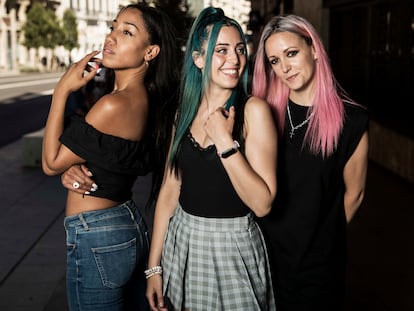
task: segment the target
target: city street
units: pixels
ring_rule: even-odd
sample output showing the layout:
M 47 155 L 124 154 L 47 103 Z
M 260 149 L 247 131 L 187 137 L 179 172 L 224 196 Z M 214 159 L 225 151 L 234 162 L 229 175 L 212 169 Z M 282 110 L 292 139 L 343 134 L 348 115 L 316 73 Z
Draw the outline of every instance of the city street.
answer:
M 24 73 L 16 75 L 5 75 L 0 73 L 0 104 L 5 104 L 14 103 L 17 98 L 22 99 L 28 99 L 36 97 L 40 95 L 50 95 L 56 83 L 63 72 L 49 73 Z
M 276 15 L 294 14 L 307 19 L 321 36 L 322 43 L 327 49 L 329 62 L 335 75 L 334 84 L 347 92 L 352 99 L 367 107 L 369 115 L 369 157 L 364 200 L 351 222 L 347 224 L 346 297 L 344 311 L 414 311 L 414 249 L 412 239 L 414 235 L 414 127 L 410 105 L 414 102 L 414 0 L 382 0 L 376 1 L 330 0 L 295 1 L 289 0 L 259 0 L 221 1 L 188 0 L 184 1 L 144 1 L 164 11 L 173 22 L 179 44 L 183 49 L 192 23 L 204 6 L 221 7 L 227 16 L 239 22 L 246 35 L 250 69 L 252 69 L 261 36 L 268 22 Z M 60 176 L 46 176 L 41 167 L 42 139 L 54 88 L 65 68 L 93 50 L 103 50 L 107 35 L 114 39 L 111 26 L 117 17 L 122 6 L 134 2 L 125 0 L 95 1 L 0 0 L 0 311 L 69 311 L 66 294 L 66 238 L 64 225 L 67 190 L 62 186 Z M 133 199 L 139 207 L 143 206 L 148 196 L 151 178 L 149 174 L 136 181 L 133 190 Z M 152 230 L 153 209 L 142 209 L 143 217 Z M 318 55 L 315 66 L 323 72 L 326 68 Z M 142 24 L 136 26 L 141 34 Z M 125 52 L 117 49 L 114 54 Z

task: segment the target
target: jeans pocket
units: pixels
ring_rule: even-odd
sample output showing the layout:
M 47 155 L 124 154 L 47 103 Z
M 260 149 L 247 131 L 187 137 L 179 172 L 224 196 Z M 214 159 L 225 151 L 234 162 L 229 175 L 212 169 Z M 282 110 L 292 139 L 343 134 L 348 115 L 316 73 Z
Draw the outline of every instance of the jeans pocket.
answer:
M 103 285 L 109 288 L 116 288 L 124 286 L 130 279 L 134 271 L 136 264 L 136 238 L 135 238 L 127 242 L 109 246 L 93 248 L 92 249 L 99 273 L 101 277 Z

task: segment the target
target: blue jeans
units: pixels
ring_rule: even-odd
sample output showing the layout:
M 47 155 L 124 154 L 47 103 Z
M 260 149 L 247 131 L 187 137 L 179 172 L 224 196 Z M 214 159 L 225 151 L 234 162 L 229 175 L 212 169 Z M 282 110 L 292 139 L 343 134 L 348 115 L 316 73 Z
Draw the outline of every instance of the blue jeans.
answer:
M 144 272 L 147 262 L 149 250 L 149 244 L 147 228 L 136 206 L 133 201 L 128 201 L 115 207 L 102 210 L 81 213 L 77 215 L 66 217 L 64 221 L 67 241 L 67 294 L 70 311 L 101 311 L 150 310 L 145 296 L 146 282 Z

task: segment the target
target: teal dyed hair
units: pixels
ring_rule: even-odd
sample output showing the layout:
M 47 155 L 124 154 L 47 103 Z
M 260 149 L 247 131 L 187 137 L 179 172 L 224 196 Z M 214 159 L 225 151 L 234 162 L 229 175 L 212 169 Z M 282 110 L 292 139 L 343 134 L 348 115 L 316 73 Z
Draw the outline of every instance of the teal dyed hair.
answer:
M 245 47 L 245 54 L 247 59 L 247 43 L 242 29 L 238 22 L 226 16 L 221 8 L 207 7 L 201 11 L 193 24 L 187 41 L 181 82 L 180 105 L 178 111 L 176 129 L 169 161 L 172 166 L 176 167 L 176 157 L 182 139 L 195 117 L 199 107 L 203 93 L 210 81 L 211 75 L 211 64 L 215 46 L 220 31 L 223 26 L 233 26 L 238 30 Z M 225 106 L 226 110 L 236 104 L 236 99 L 240 93 L 247 94 L 248 72 L 248 66 L 246 66 L 238 85 L 233 91 Z M 193 52 L 197 52 L 205 55 L 206 61 L 204 71 L 202 71 L 194 65 Z M 202 48 L 207 41 L 208 43 L 205 50 Z

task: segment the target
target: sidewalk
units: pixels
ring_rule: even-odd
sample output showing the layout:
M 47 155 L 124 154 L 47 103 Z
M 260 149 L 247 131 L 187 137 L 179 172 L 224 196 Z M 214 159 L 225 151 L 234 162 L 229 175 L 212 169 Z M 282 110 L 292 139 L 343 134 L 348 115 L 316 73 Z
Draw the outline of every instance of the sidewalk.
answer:
M 63 226 L 65 191 L 61 185 L 59 177 L 50 177 L 43 174 L 40 168 L 23 168 L 21 160 L 22 139 L 0 149 L 0 248 L 2 252 L 0 258 L 0 311 L 68 311 L 65 292 L 65 235 Z M 414 311 L 414 250 L 412 246 L 414 210 L 414 185 L 374 163 L 370 161 L 368 170 L 367 189 L 365 201 L 348 228 L 349 247 L 348 294 L 348 311 Z M 135 185 L 135 199 L 140 202 L 146 198 L 137 196 L 149 183 L 144 179 Z M 149 220 L 150 215 L 143 215 Z
M 49 177 L 43 174 L 40 168 L 23 168 L 21 160 L 21 139 L 0 149 L 0 195 L 1 199 L 0 214 L 0 247 L 3 251 L 0 257 L 0 310 L 11 311 L 35 311 L 54 310 L 65 311 L 67 307 L 65 299 L 61 299 L 55 308 L 49 309 L 45 308 L 57 292 L 62 292 L 61 287 L 65 272 L 65 236 L 62 224 L 65 198 L 65 190 L 60 185 L 60 177 Z
M 414 184 L 409 182 L 378 165 L 370 160 L 368 169 L 367 184 L 365 200 L 352 222 L 348 226 L 348 281 L 347 285 L 348 295 L 348 311 L 414 311 L 414 249 L 413 245 L 414 229 L 413 223 L 414 215 Z

